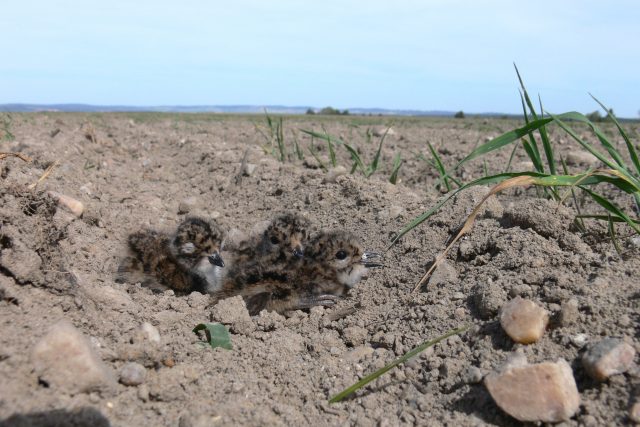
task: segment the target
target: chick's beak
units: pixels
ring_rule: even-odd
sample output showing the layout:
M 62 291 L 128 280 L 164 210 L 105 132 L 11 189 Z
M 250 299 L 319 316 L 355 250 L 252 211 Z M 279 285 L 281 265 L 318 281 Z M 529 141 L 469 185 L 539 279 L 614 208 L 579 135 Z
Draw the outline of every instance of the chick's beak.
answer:
M 224 262 L 222 258 L 218 252 L 214 252 L 213 254 L 209 255 L 208 259 L 210 263 L 216 266 L 220 267 L 224 267 Z
M 360 263 L 368 268 L 381 267 L 385 266 L 379 260 L 383 257 L 378 253 L 365 251 L 362 256 Z
M 293 250 L 293 255 L 297 258 L 303 258 L 304 254 L 304 250 L 301 245 L 297 245 Z

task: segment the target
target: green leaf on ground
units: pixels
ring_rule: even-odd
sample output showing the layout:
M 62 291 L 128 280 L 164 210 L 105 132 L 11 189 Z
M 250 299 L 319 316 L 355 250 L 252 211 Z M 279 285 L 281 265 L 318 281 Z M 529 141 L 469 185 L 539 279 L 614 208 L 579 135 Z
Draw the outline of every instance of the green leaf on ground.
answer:
M 207 341 L 212 348 L 220 347 L 228 350 L 232 350 L 232 345 L 230 335 L 226 327 L 219 323 L 201 323 L 196 326 L 192 331 L 197 334 L 200 331 L 204 329 Z

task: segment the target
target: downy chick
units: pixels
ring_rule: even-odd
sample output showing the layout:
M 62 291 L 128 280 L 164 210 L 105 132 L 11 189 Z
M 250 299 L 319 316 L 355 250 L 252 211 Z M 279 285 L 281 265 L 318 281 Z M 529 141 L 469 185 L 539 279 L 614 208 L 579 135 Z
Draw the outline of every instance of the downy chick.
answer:
M 181 222 L 175 234 L 169 235 L 152 230 L 142 230 L 131 234 L 128 239 L 129 248 L 132 254 L 123 260 L 118 270 L 118 281 L 142 282 L 142 284 L 155 290 L 171 289 L 185 293 L 196 291 L 204 293 L 218 288 L 222 279 L 223 260 L 219 253 L 222 240 L 222 232 L 218 226 L 196 217 L 190 217 Z
M 276 269 L 264 268 L 256 268 L 245 272 L 243 283 L 233 283 L 225 282 L 220 292 L 215 295 L 219 299 L 242 294 L 251 315 L 255 315 L 264 309 L 281 313 L 292 310 L 309 308 L 317 305 L 332 306 L 356 284 L 366 273 L 368 268 L 381 266 L 376 260 L 380 255 L 364 251 L 357 238 L 349 232 L 340 231 L 319 233 L 309 244 L 303 260 L 299 263 L 289 263 Z

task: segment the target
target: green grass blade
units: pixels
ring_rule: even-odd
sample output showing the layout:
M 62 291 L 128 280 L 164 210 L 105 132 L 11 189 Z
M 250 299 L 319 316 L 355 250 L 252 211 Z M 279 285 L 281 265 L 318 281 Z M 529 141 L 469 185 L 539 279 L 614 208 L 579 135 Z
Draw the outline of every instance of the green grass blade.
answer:
M 610 117 L 613 121 L 624 140 L 628 150 L 631 159 L 636 169 L 636 173 L 640 175 L 640 161 L 637 152 L 635 148 L 631 142 L 628 136 L 618 121 L 614 114 L 610 113 Z M 605 105 L 592 95 L 590 95 L 605 111 L 610 111 Z
M 576 221 L 581 231 L 585 233 L 586 229 L 584 222 L 580 217 L 581 214 L 580 205 L 577 199 L 574 187 L 570 187 L 570 190 L 577 214 L 575 221 Z M 567 165 L 562 155 L 560 159 L 561 163 L 565 176 L 569 174 Z
M 367 178 L 371 176 L 377 170 L 378 166 L 378 164 L 381 153 L 383 143 L 390 129 L 388 126 L 381 138 L 380 141 L 377 151 L 371 163 L 367 169 L 367 173 L 365 175 Z
M 478 157 L 503 147 L 509 144 L 519 140 L 527 135 L 531 132 L 553 121 L 553 118 L 549 117 L 529 122 L 529 123 L 524 126 L 510 131 L 492 140 L 480 145 L 456 165 L 455 169 L 456 169 L 463 164 Z
M 350 395 L 359 389 L 373 381 L 395 367 L 403 363 L 430 347 L 454 335 L 460 334 L 470 328 L 470 325 L 467 325 L 450 331 L 445 334 L 434 339 L 421 344 L 372 374 L 368 375 L 356 383 L 339 393 L 333 396 L 329 401 L 329 403 L 337 403 Z
M 512 173 L 504 173 L 486 177 L 483 177 L 463 185 L 457 189 L 449 193 L 438 202 L 430 209 L 417 217 L 403 227 L 392 239 L 389 245 L 386 249 L 387 251 L 401 238 L 407 233 L 422 223 L 439 210 L 449 200 L 460 192 L 468 188 L 479 185 L 495 184 L 510 178 L 527 175 L 537 177 L 546 175 L 535 172 L 514 172 Z
M 339 145 L 345 144 L 346 143 L 338 138 L 334 137 L 333 137 L 325 133 L 325 134 L 320 133 L 313 131 L 302 129 L 298 129 L 302 132 L 315 138 L 322 139 L 320 140 L 326 141 L 331 140 L 334 144 Z
M 546 126 L 542 126 L 539 130 L 544 152 L 547 159 L 550 174 L 557 174 L 556 170 L 554 154 L 553 148 L 546 129 Z M 541 112 L 541 116 L 544 117 L 544 112 L 541 99 L 539 96 L 539 103 Z
M 626 222 L 624 219 L 616 217 L 610 215 L 588 214 L 581 214 L 577 216 L 577 218 L 586 219 L 594 219 L 604 221 L 608 221 L 609 219 L 614 222 Z M 640 225 L 640 219 L 636 219 L 630 218 L 632 222 L 633 222 Z
M 402 164 L 402 161 L 400 152 L 398 152 L 395 157 L 394 160 L 392 170 L 389 181 L 393 184 L 395 185 L 397 181 L 397 178 L 399 170 Z
M 328 168 L 324 164 L 318 155 L 314 148 L 313 141 L 313 136 L 312 139 L 311 143 L 309 147 L 309 150 L 311 154 L 317 162 L 321 168 L 325 171 L 328 171 Z
M 440 176 L 440 179 L 444 184 L 448 192 L 452 190 L 447 177 L 448 175 L 440 157 L 437 152 L 429 141 L 426 141 L 433 158 L 434 165 Z
M 608 231 L 612 241 L 615 250 L 619 257 L 620 258 L 622 258 L 622 251 L 620 246 L 616 235 L 614 222 L 611 215 L 608 215 Z
M 524 98 L 532 116 L 534 120 L 537 120 L 538 118 L 536 114 L 535 109 L 532 103 L 522 79 L 518 69 L 515 63 L 514 62 L 514 67 L 519 81 Z M 526 111 L 525 110 L 525 119 L 527 115 Z
M 568 119 L 584 123 L 588 125 L 594 133 L 603 146 L 607 151 L 611 157 L 619 166 L 623 166 L 624 162 L 621 156 L 618 151 L 608 140 L 605 134 L 592 122 L 588 118 L 582 114 L 577 112 L 571 112 L 566 115 L 567 119 Z
M 590 144 L 580 138 L 562 119 L 569 119 L 579 121 L 587 124 L 593 127 L 595 127 L 585 116 L 577 112 L 570 112 L 558 116 L 548 113 L 551 118 L 567 133 L 584 148 L 610 168 L 616 170 L 633 182 L 636 187 L 640 187 L 640 180 L 632 175 L 628 169 L 624 165 L 620 159 L 620 164 L 616 161 L 612 162 Z M 613 152 L 616 150 L 607 142 L 608 145 Z
M 584 191 L 588 193 L 595 201 L 608 211 L 612 216 L 624 220 L 636 233 L 640 234 L 640 226 L 633 220 L 625 214 L 623 210 L 613 203 L 604 197 L 587 188 L 582 185 L 578 186 Z
M 535 167 L 538 172 L 544 172 L 544 168 L 541 160 L 537 144 L 532 132 L 529 132 L 528 135 L 529 140 L 527 142 L 525 139 L 525 148 L 529 156 Z M 521 93 L 521 99 L 523 111 L 525 122 L 527 125 L 529 122 L 528 113 L 527 113 L 523 98 Z
M 512 150 L 506 167 L 504 171 L 505 172 L 509 172 L 515 154 L 519 146 L 518 144 L 514 144 L 514 146 Z
M 355 165 L 362 171 L 362 173 L 366 175 L 366 169 L 357 151 L 347 143 L 343 143 L 343 145 L 349 152 L 353 160 Z M 353 172 L 353 167 L 352 170 Z
M 298 140 L 297 135 L 291 128 L 290 130 L 292 135 L 292 139 L 294 147 L 294 152 L 296 156 L 300 161 L 304 160 L 304 153 L 302 149 L 301 150 Z
M 415 218 L 399 231 L 393 238 L 386 250 L 389 250 L 400 238 L 434 214 L 450 199 L 461 191 L 473 186 L 482 185 L 495 184 L 510 178 L 521 176 L 530 176 L 535 178 L 534 184 L 538 186 L 548 187 L 565 186 L 574 186 L 579 185 L 581 189 L 591 192 L 583 186 L 590 185 L 596 185 L 602 183 L 609 183 L 628 193 L 640 192 L 640 187 L 636 187 L 630 182 L 620 177 L 590 172 L 574 175 L 552 175 L 535 172 L 514 172 L 512 173 L 503 173 L 477 179 L 464 185 L 448 194 L 429 210 Z M 624 218 L 629 218 L 618 208 L 612 207 L 609 211 L 615 215 Z M 596 201 L 602 205 L 610 202 L 603 200 L 601 204 L 597 199 Z
M 283 120 L 280 116 L 276 124 L 276 130 L 275 128 L 276 138 L 279 154 L 279 158 L 281 162 L 286 162 L 286 148 L 284 142 Z

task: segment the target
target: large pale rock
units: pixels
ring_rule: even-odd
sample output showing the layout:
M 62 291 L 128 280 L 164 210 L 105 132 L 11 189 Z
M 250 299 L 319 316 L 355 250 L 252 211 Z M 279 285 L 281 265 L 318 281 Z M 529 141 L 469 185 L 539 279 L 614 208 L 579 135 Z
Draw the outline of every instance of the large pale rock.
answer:
M 634 348 L 629 344 L 619 339 L 611 338 L 607 338 L 600 341 L 587 350 L 582 358 L 583 365 L 587 373 L 593 378 L 599 381 L 604 381 L 610 376 L 627 371 L 633 362 L 636 353 Z
M 549 318 L 548 313 L 541 307 L 537 305 L 532 301 L 517 297 L 504 305 L 500 312 L 500 322 L 502 327 L 509 336 L 515 341 L 519 343 L 528 344 L 538 341 L 542 336 L 547 325 Z
M 73 394 L 109 388 L 116 384 L 112 373 L 94 352 L 86 338 L 70 322 L 63 320 L 51 327 L 44 337 L 37 342 L 32 351 L 32 361 L 35 371 L 39 378 L 53 388 Z
M 500 408 L 513 417 L 524 422 L 557 422 L 570 419 L 579 408 L 580 398 L 571 368 L 567 362 L 561 359 L 556 362 L 546 362 L 529 365 L 522 355 L 515 363 L 509 363 L 499 371 L 487 375 L 484 382 L 492 397 Z

